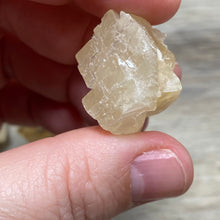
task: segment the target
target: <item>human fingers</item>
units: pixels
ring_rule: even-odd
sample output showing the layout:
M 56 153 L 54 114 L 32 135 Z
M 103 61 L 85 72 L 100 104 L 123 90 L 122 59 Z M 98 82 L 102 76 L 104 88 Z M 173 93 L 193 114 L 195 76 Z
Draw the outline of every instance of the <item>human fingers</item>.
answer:
M 133 1 L 135 0 L 113 0 L 109 1 L 97 0 L 87 0 L 83 1 L 79 0 L 73 0 L 84 9 L 89 12 L 95 15 L 96 16 L 102 16 L 107 10 L 111 9 L 130 11 L 128 12 L 132 13 L 132 10 L 134 14 L 138 13 L 138 15 L 145 17 L 150 21 L 153 20 L 157 20 L 158 18 L 158 13 L 159 15 L 159 23 L 162 23 L 161 18 L 162 17 L 164 17 L 164 21 L 168 20 L 169 18 L 173 16 L 179 7 L 181 0 L 167 0 L 162 2 L 159 0 L 154 1 L 150 0 L 144 0 L 146 1 L 139 0 Z M 41 3 L 45 4 L 58 5 L 62 5 L 67 3 L 71 1 L 72 0 L 30 0 L 32 1 Z M 146 8 L 150 8 L 147 14 L 146 13 Z M 150 14 L 151 11 L 155 13 Z M 99 9 L 101 10 L 96 10 Z
M 31 1 L 23 0 L 11 0 L 9 1 L 0 1 L 0 27 L 4 30 L 6 35 L 9 34 L 20 40 L 31 48 L 36 52 L 52 60 L 66 64 L 73 64 L 75 61 L 75 55 L 85 41 L 88 35 L 92 35 L 92 29 L 98 22 L 98 18 L 85 12 L 78 7 L 76 7 L 73 3 L 60 6 L 54 6 L 39 4 Z
M 131 13 L 137 14 L 141 16 L 145 17 L 150 21 L 154 20 L 153 21 L 152 23 L 157 23 L 157 22 L 161 23 L 167 20 L 174 15 L 177 10 L 179 7 L 181 0 L 167 0 L 162 2 L 159 0 L 154 1 L 150 0 L 144 0 L 146 1 L 139 0 L 133 1 L 135 0 L 113 0 L 109 1 L 97 0 L 85 0 L 83 1 L 79 0 L 75 0 L 75 2 L 87 11 L 95 15 L 95 16 L 99 15 L 99 17 L 103 15 L 108 9 L 112 9 L 129 11 Z M 45 4 L 58 5 L 62 5 L 67 3 L 71 1 L 72 0 L 30 0 L 32 1 L 41 3 Z M 146 8 L 150 8 L 147 13 L 146 12 Z
M 0 53 L 2 53 L 3 60 L 2 70 L 3 74 L 8 80 L 15 79 L 21 83 L 25 87 L 46 97 L 57 101 L 66 102 L 68 101 L 70 83 L 75 75 L 75 69 L 77 68 L 72 65 L 66 65 L 58 63 L 46 58 L 41 56 L 28 47 L 24 44 L 16 39 L 8 37 L 2 40 L 3 49 Z M 83 86 L 81 82 L 79 86 Z M 78 90 L 77 94 L 81 93 Z M 83 90 L 84 88 L 80 89 Z
M 9 33 L 15 36 L 38 53 L 52 60 L 66 64 L 72 64 L 76 62 L 74 57 L 76 53 L 82 46 L 92 35 L 92 30 L 99 21 L 98 17 L 102 16 L 104 12 L 111 8 L 118 10 L 124 10 L 145 17 L 153 24 L 160 23 L 173 16 L 179 6 L 180 1 L 178 0 L 155 1 L 151 0 L 119 0 L 104 1 L 99 0 L 87 1 L 72 1 L 68 4 L 60 6 L 52 6 L 40 4 L 25 0 L 12 0 L 8 1 L 4 0 L 0 2 L 0 27 Z
M 15 82 L 10 82 L 4 88 L 0 90 L 0 122 L 8 122 L 13 124 L 32 125 L 40 125 L 54 133 L 61 133 L 70 130 L 82 127 L 86 125 L 84 120 L 81 116 L 79 112 L 70 104 L 53 101 L 37 94 L 23 87 Z
M 82 105 L 81 101 L 88 91 L 89 91 L 84 82 L 78 71 L 76 66 L 66 65 L 60 64 L 45 58 L 36 53 L 28 47 L 22 43 L 16 40 L 12 39 L 4 40 L 4 51 L 2 51 L 4 54 L 4 67 L 5 75 L 9 78 L 14 78 L 18 81 L 25 87 L 41 95 L 53 100 L 60 102 L 67 102 L 74 106 L 77 110 L 82 116 L 88 124 L 94 124 L 93 120 L 88 115 L 85 111 Z M 181 71 L 179 67 L 175 67 L 176 74 L 181 76 Z
M 60 135 L 56 137 L 42 140 L 27 145 L 1 154 L 0 157 L 0 177 L 1 175 L 0 188 L 1 195 L 0 204 L 0 219 L 28 220 L 35 219 L 53 220 L 56 219 L 66 220 L 71 219 L 108 219 L 138 204 L 179 195 L 185 192 L 191 184 L 193 176 L 193 172 L 192 163 L 189 155 L 182 145 L 174 139 L 167 135 L 157 132 L 147 132 L 126 136 L 114 136 L 97 127 L 91 127 L 77 130 Z
M 88 91 L 89 91 L 84 82 L 81 76 L 78 71 L 76 66 L 68 65 L 61 64 L 53 61 L 41 56 L 25 45 L 19 41 L 12 39 L 4 39 L 4 50 L 2 51 L 4 59 L 2 59 L 4 64 L 2 70 L 3 68 L 4 76 L 9 80 L 14 79 L 20 83 L 23 86 L 49 99 L 59 102 L 64 102 L 68 103 L 74 107 L 88 124 L 92 125 L 97 124 L 86 112 L 82 105 L 81 101 Z M 1 78 L 1 72 L 0 75 Z
M 112 9 L 116 9 L 114 10 L 119 11 L 121 10 L 141 16 L 145 18 L 152 24 L 157 24 L 162 23 L 168 20 L 175 14 L 178 9 L 180 5 L 181 0 L 162 0 L 164 1 L 158 0 L 113 0 L 109 1 L 105 0 L 85 0 L 83 1 L 79 0 L 75 0 L 76 3 L 83 9 L 88 12 L 93 14 L 93 15 L 101 17 L 107 10 Z

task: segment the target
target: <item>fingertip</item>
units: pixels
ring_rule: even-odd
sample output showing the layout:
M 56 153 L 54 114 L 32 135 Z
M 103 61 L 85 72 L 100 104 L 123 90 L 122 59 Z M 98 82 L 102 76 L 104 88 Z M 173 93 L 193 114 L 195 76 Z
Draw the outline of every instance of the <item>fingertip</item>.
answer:
M 182 169 L 184 178 L 183 177 L 184 183 L 184 185 L 183 190 L 176 194 L 176 196 L 184 194 L 190 187 L 193 181 L 194 171 L 192 159 L 187 149 L 178 141 L 174 138 L 166 134 L 162 133 L 161 133 L 164 139 L 164 148 L 166 148 L 173 152 L 175 154 L 179 164 Z
M 160 0 L 156 0 L 152 1 L 152 0 L 147 1 L 139 0 L 119 0 L 121 1 L 115 0 L 107 1 L 93 0 L 92 2 L 87 0 L 88 1 L 75 0 L 79 6 L 90 13 L 99 17 L 102 17 L 106 11 L 110 10 L 108 9 L 113 9 L 117 11 L 124 11 L 146 18 L 150 23 L 155 25 L 158 24 L 162 23 L 170 19 L 177 11 L 180 5 L 181 0 L 166 0 L 162 1 Z
M 134 206 L 148 202 L 171 197 L 175 197 L 181 195 L 187 191 L 190 187 L 192 183 L 193 179 L 193 167 L 192 160 L 188 152 L 183 145 L 173 138 L 166 134 L 159 132 L 149 131 L 151 132 L 143 132 L 142 134 L 138 134 L 139 140 L 142 144 L 139 145 L 141 149 L 136 149 L 136 153 L 139 152 L 139 154 L 133 160 L 131 167 L 132 202 L 133 201 Z
M 184 194 L 189 189 L 193 182 L 194 175 L 194 171 L 193 164 L 191 157 L 189 153 L 186 149 L 187 148 L 183 148 L 183 152 L 182 153 L 178 155 L 179 160 L 180 159 L 183 169 L 183 170 L 185 173 L 185 186 L 182 192 L 180 192 L 180 195 Z
M 165 22 L 172 18 L 175 15 L 179 8 L 181 3 L 181 0 L 164 0 L 163 3 L 159 0 L 154 0 L 156 1 L 150 1 L 151 3 L 150 8 L 151 6 L 151 10 L 147 11 L 145 7 L 145 14 L 143 10 L 142 15 L 142 16 L 146 18 L 152 25 L 157 25 Z
M 133 203 L 142 201 L 147 202 L 154 200 L 178 195 L 183 192 L 182 188 L 185 182 L 184 176 L 182 171 L 184 170 L 187 176 L 186 185 L 188 188 L 192 179 L 189 174 L 192 170 L 192 164 L 189 155 L 180 143 L 173 138 L 165 134 L 158 132 L 144 132 L 131 135 L 114 136 L 98 127 L 80 129 L 59 135 L 55 137 L 41 140 L 5 153 L 1 155 L 0 163 L 2 180 L 1 183 L 9 193 L 4 194 L 10 203 L 7 204 L 6 214 L 11 214 L 10 209 L 15 210 L 17 218 L 21 220 L 24 215 L 32 216 L 39 210 L 44 210 L 39 214 L 39 218 L 50 219 L 52 212 L 55 218 L 70 216 L 74 213 L 78 218 L 85 218 L 85 213 L 88 218 L 98 219 L 102 218 L 109 219 L 131 207 L 131 193 L 135 186 L 138 194 L 133 196 Z M 136 180 L 136 186 L 130 182 Z M 20 187 L 13 187 L 15 182 Z M 21 212 L 18 207 L 24 207 Z M 57 212 L 57 210 L 63 210 L 66 212 Z M 132 175 L 136 179 L 132 181 Z

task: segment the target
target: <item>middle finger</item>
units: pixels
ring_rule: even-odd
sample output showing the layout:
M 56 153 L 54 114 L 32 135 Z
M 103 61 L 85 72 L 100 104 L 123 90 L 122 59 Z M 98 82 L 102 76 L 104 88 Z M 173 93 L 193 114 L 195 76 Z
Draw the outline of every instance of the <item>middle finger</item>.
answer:
M 88 89 L 85 84 L 81 76 L 78 71 L 76 66 L 70 65 L 66 65 L 58 63 L 43 57 L 36 53 L 30 48 L 25 45 L 16 39 L 9 37 L 5 37 L 4 44 L 3 58 L 5 68 L 3 68 L 5 71 L 10 70 L 10 72 L 4 74 L 16 79 L 20 84 L 29 89 L 47 98 L 49 98 L 55 101 L 69 103 L 75 107 L 81 114 L 85 121 L 89 124 L 95 124 L 94 120 L 86 113 L 82 105 L 81 101 L 83 97 L 88 91 Z

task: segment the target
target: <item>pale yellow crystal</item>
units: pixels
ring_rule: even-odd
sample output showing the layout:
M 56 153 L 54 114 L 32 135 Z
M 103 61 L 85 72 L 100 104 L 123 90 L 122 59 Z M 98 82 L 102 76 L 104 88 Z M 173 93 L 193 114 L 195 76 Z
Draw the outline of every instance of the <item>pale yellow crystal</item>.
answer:
M 91 91 L 83 98 L 82 102 L 87 112 L 96 120 L 102 128 L 109 131 L 114 134 L 128 134 L 138 132 L 142 129 L 146 117 L 160 112 L 169 106 L 172 102 L 176 100 L 182 88 L 179 78 L 175 75 L 173 71 L 175 63 L 175 58 L 172 52 L 167 49 L 163 42 L 165 35 L 158 30 L 152 28 L 150 24 L 142 18 L 137 16 L 128 14 L 123 11 L 119 14 L 110 9 L 104 16 L 100 25 L 95 28 L 93 37 L 76 55 L 79 70 L 83 77 L 87 86 Z

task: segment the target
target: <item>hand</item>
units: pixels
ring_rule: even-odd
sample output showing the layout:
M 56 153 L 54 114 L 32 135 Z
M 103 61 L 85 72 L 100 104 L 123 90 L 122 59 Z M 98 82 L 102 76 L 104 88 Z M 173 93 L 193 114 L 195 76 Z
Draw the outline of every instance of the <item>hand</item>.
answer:
M 0 154 L 0 219 L 14 219 L 19 220 L 42 219 L 46 220 L 55 219 L 108 219 L 136 205 L 155 200 L 179 195 L 185 192 L 191 184 L 193 176 L 192 162 L 189 155 L 182 145 L 170 136 L 157 132 L 147 132 L 126 136 L 114 136 L 97 127 L 91 127 L 68 132 L 55 137 L 35 142 Z M 91 35 L 93 27 L 98 23 L 98 18 L 109 8 L 131 12 L 145 17 L 153 24 L 162 22 L 170 18 L 178 8 L 179 1 L 156 1 L 118 0 L 107 1 L 99 0 L 74 0 L 37 0 L 32 2 L 27 0 L 0 0 L 1 53 L 2 69 L 0 73 L 0 120 L 20 124 L 41 125 L 54 132 L 58 133 L 72 129 L 81 127 L 86 123 L 94 123 L 86 115 L 80 104 L 81 97 L 87 92 L 76 68 L 75 54 Z
M 33 125 L 40 125 L 55 133 L 59 133 L 84 126 L 86 124 L 92 125 L 96 122 L 87 116 L 81 104 L 81 99 L 88 91 L 78 72 L 75 57 L 76 53 L 91 36 L 94 27 L 100 22 L 97 16 L 101 16 L 110 8 L 118 10 L 122 9 L 145 17 L 153 24 L 159 23 L 164 21 L 171 17 L 176 11 L 179 5 L 179 0 L 164 1 L 140 0 L 120 0 L 103 1 L 99 0 L 89 0 L 85 1 L 77 0 L 38 0 L 37 2 L 52 4 L 60 4 L 60 6 L 54 6 L 38 4 L 32 1 L 24 0 L 0 0 L 0 39 L 0 55 L 2 62 L 0 70 L 0 119 L 11 123 Z

